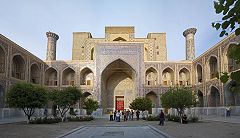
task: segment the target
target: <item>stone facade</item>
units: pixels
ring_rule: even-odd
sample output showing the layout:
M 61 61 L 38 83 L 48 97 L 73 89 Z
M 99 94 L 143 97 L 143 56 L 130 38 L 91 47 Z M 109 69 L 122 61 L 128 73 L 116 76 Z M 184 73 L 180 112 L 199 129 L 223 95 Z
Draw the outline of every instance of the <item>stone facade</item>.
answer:
M 166 37 L 166 33 L 149 33 L 146 38 L 134 38 L 134 27 L 105 27 L 105 38 L 93 38 L 90 32 L 73 32 L 73 43 L 72 60 L 67 61 L 55 60 L 54 55 L 56 55 L 54 47 L 56 48 L 56 42 L 58 38 L 56 34 L 48 32 L 53 35 L 54 41 L 48 38 L 48 47 L 52 47 L 46 53 L 53 52 L 47 61 L 43 61 L 16 44 L 2 35 L 0 37 L 0 103 L 0 107 L 6 107 L 4 96 L 9 89 L 9 87 L 17 82 L 23 82 L 21 81 L 36 83 L 54 89 L 60 89 L 73 85 L 81 89 L 85 96 L 90 96 L 97 100 L 104 111 L 116 108 L 116 96 L 122 96 L 124 103 L 124 108 L 128 108 L 130 102 L 135 98 L 139 96 L 148 96 L 153 102 L 153 107 L 157 108 L 161 107 L 160 94 L 165 93 L 170 86 L 184 86 L 192 88 L 197 94 L 199 102 L 199 106 L 216 107 L 226 105 L 240 105 L 239 99 L 236 95 L 232 95 L 228 92 L 223 90 L 223 85 L 215 76 L 216 73 L 225 71 L 229 72 L 240 69 L 232 60 L 227 58 L 226 52 L 230 43 L 240 43 L 240 38 L 232 34 L 222 40 L 197 58 L 195 58 L 194 36 L 196 29 L 188 29 L 183 33 L 186 38 L 186 60 L 180 61 L 167 61 Z

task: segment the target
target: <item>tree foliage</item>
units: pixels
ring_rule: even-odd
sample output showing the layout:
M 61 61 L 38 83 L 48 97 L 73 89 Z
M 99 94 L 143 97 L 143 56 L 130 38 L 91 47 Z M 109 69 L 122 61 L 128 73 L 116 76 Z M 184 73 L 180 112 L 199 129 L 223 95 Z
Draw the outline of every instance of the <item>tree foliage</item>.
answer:
M 71 106 L 75 105 L 79 100 L 82 95 L 81 91 L 75 87 L 68 87 L 62 90 L 54 90 L 49 93 L 49 99 L 54 103 L 52 104 L 57 105 L 58 109 L 58 110 L 60 113 L 62 119 L 64 119 L 66 113 L 67 113 Z
M 84 105 L 83 108 L 86 109 L 87 115 L 91 115 L 93 111 L 97 110 L 98 106 L 99 108 L 98 102 L 90 98 L 86 98 L 84 101 Z
M 190 89 L 182 87 L 174 87 L 176 88 L 171 88 L 165 93 L 159 98 L 161 98 L 162 106 L 165 108 L 173 108 L 177 109 L 177 110 L 180 115 L 181 116 L 184 112 L 185 109 L 190 107 L 196 104 L 196 98 L 195 96 Z
M 18 83 L 11 88 L 7 95 L 7 103 L 8 103 L 10 107 L 17 108 L 21 108 L 24 112 L 25 114 L 28 118 L 28 122 L 29 122 L 31 117 L 34 113 L 35 112 L 35 108 L 41 108 L 47 104 L 47 91 L 44 87 L 36 85 L 33 85 L 29 83 Z
M 222 21 L 214 22 L 212 24 L 213 27 L 218 30 L 221 28 L 222 32 L 221 30 L 220 37 L 221 37 L 225 35 L 228 35 L 229 29 L 231 33 L 235 28 L 235 34 L 238 35 L 240 34 L 240 1 L 238 0 L 217 0 L 219 1 L 214 1 L 214 5 L 215 11 L 217 14 L 223 14 Z
M 152 107 L 152 102 L 149 98 L 145 97 L 136 97 L 138 98 L 134 99 L 132 103 L 130 103 L 130 109 L 143 111 L 147 110 Z
M 217 0 L 219 1 L 214 1 L 214 5 L 215 11 L 217 14 L 221 14 L 223 15 L 222 20 L 217 22 L 213 22 L 212 25 L 215 29 L 219 30 L 221 28 L 220 38 L 221 37 L 225 35 L 228 35 L 228 33 L 233 31 L 234 30 L 235 30 L 235 34 L 236 36 L 240 35 L 240 0 Z M 230 83 L 229 90 L 233 92 L 240 92 L 240 75 L 239 71 L 235 72 L 229 73 L 224 72 L 220 79 L 222 83 L 226 84 L 230 78 L 232 80 L 228 82 Z M 238 65 L 240 62 L 240 44 L 235 44 L 237 43 L 233 44 L 230 44 L 227 53 L 227 57 L 233 59 Z

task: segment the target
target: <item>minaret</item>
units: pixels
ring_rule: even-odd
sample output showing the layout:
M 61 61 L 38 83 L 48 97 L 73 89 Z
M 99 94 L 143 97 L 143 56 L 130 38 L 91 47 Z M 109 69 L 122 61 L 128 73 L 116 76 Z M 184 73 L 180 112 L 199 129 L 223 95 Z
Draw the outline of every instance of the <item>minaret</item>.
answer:
M 193 60 L 195 57 L 195 49 L 194 36 L 197 30 L 196 28 L 190 28 L 188 29 L 183 32 L 183 36 L 185 37 L 186 41 L 186 60 Z
M 48 39 L 47 46 L 46 61 L 51 61 L 56 60 L 56 43 L 59 38 L 59 37 L 58 35 L 54 33 L 49 31 L 49 32 L 46 33 Z

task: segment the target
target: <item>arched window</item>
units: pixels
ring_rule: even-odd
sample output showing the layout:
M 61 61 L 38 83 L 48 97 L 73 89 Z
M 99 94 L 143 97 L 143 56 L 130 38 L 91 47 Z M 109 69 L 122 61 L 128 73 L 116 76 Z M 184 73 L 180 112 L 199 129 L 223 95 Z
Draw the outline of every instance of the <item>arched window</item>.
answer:
M 12 77 L 23 80 L 25 79 L 25 69 L 26 71 L 25 66 L 25 62 L 23 58 L 21 58 L 23 57 L 19 55 L 15 55 L 12 60 Z
M 162 84 L 165 85 L 174 85 L 175 84 L 174 81 L 174 73 L 172 69 L 168 67 L 167 68 L 163 70 L 162 75 Z

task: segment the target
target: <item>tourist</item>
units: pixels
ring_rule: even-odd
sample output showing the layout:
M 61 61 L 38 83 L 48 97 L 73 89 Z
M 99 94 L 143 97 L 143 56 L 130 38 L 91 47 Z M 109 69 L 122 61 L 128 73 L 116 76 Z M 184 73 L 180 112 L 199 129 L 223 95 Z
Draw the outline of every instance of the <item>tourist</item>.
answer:
M 114 118 L 112 119 L 116 120 L 116 115 L 117 111 L 115 109 L 114 114 Z
M 116 121 L 119 122 L 120 122 L 120 120 L 121 114 L 119 109 L 118 112 L 116 114 Z
M 162 126 L 164 125 L 165 117 L 164 112 L 163 114 L 163 110 L 162 109 L 159 115 L 159 119 L 160 119 L 159 125 Z
M 131 111 L 131 120 L 133 120 L 134 115 L 134 111 L 132 109 Z
M 182 122 L 183 124 L 187 124 L 187 115 L 185 113 L 182 118 Z
M 125 108 L 124 113 L 124 121 L 127 121 L 128 114 Z
M 110 121 L 113 121 L 113 113 L 114 112 L 110 111 Z
M 136 112 L 137 121 L 138 119 L 139 121 L 139 115 L 140 113 L 138 109 Z
M 230 117 L 231 109 L 230 105 L 229 107 L 226 107 L 226 116 L 229 117 Z

